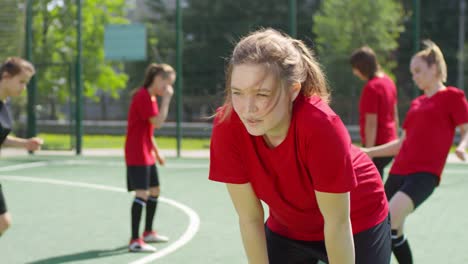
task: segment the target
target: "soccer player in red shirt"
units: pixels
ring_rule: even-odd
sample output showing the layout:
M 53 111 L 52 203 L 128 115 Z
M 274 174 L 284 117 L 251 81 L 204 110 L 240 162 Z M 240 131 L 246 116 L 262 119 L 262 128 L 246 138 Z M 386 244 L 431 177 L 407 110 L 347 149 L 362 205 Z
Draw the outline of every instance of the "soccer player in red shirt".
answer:
M 442 53 L 438 46 L 430 41 L 425 41 L 425 48 L 414 55 L 410 64 L 410 68 L 414 81 L 424 94 L 414 99 L 407 114 L 402 127 L 404 131 L 399 139 L 381 146 L 363 150 L 371 157 L 396 155 L 394 163 L 391 168 L 389 177 L 385 184 L 386 195 L 389 199 L 391 219 L 393 252 L 400 264 L 413 263 L 412 256 L 408 241 L 403 234 L 403 228 L 406 217 L 416 209 L 429 197 L 440 182 L 442 173 L 455 133 L 456 127 L 460 128 L 461 134 L 461 141 L 456 149 L 456 154 L 460 159 L 465 160 L 465 152 L 468 142 L 468 104 L 463 91 L 454 87 L 444 85 L 447 74 L 447 67 Z
M 325 77 L 318 63 L 304 43 L 271 29 L 264 29 L 252 33 L 242 39 L 235 47 L 228 66 L 226 88 L 226 101 L 216 114 L 210 146 L 210 179 L 225 183 L 238 215 L 242 239 L 249 263 L 316 263 L 319 259 L 329 263 L 389 263 L 391 254 L 391 238 L 387 202 L 379 173 L 368 156 L 352 145 L 349 135 L 343 123 L 328 105 L 329 92 Z M 269 216 L 264 225 L 264 211 L 260 200 L 269 206 Z
M 144 82 L 142 87 L 137 90 L 133 96 L 128 115 L 128 122 L 125 146 L 125 159 L 127 167 L 127 183 L 128 191 L 135 191 L 135 197 L 131 207 L 131 224 L 132 236 L 129 245 L 129 251 L 133 252 L 150 251 L 155 251 L 155 248 L 144 242 L 167 242 L 168 238 L 156 233 L 152 228 L 153 220 L 156 210 L 160 188 L 158 172 L 156 166 L 156 161 L 163 166 L 165 162 L 164 158 L 159 152 L 153 136 L 154 129 L 160 128 L 166 119 L 168 112 L 169 106 L 173 93 L 173 84 L 176 78 L 176 74 L 173 68 L 166 64 L 150 64 L 147 68 Z M 143 207 L 146 207 L 145 229 L 142 238 L 139 235 L 139 228 Z M 162 96 L 160 110 L 158 107 L 156 96 Z
M 31 63 L 21 58 L 15 57 L 10 57 L 3 62 L 0 66 L 0 147 L 14 147 L 23 148 L 29 151 L 39 150 L 43 143 L 42 139 L 36 137 L 27 139 L 9 135 L 13 127 L 13 121 L 10 113 L 9 106 L 5 103 L 9 97 L 13 97 L 20 96 L 25 89 L 28 82 L 35 73 L 35 68 Z M 0 236 L 7 230 L 11 223 L 11 217 L 7 209 L 6 202 L 2 192 L 2 187 L 0 183 Z
M 361 94 L 359 105 L 359 119 L 361 142 L 363 146 L 367 148 L 387 143 L 397 139 L 398 122 L 397 99 L 397 90 L 394 83 L 381 69 L 374 52 L 370 47 L 364 46 L 352 52 L 350 61 L 354 75 L 366 82 Z M 383 179 L 384 169 L 391 161 L 393 157 L 380 157 L 372 159 L 374 163 L 379 171 Z

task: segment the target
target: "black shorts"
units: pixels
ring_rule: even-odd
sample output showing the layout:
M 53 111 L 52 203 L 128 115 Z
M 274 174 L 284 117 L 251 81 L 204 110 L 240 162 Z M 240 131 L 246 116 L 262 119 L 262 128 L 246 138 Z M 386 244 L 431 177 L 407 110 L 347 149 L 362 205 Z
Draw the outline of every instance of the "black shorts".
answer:
M 5 199 L 3 195 L 1 183 L 0 186 L 0 215 L 5 214 L 7 211 L 6 203 Z
M 381 157 L 377 158 L 373 158 L 372 160 L 375 165 L 377 168 L 381 176 L 381 178 L 384 178 L 384 170 L 387 165 L 392 161 L 393 157 Z
M 387 197 L 389 201 L 399 190 L 409 196 L 413 202 L 415 210 L 417 208 L 431 195 L 438 184 L 438 177 L 430 173 L 422 172 L 403 176 L 401 175 L 390 174 L 388 178 L 385 183 L 385 190 Z
M 319 260 L 328 264 L 328 260 L 324 241 L 303 241 L 290 239 L 273 232 L 265 225 L 265 230 L 267 242 L 268 255 L 270 264 L 316 264 Z M 354 235 L 355 259 L 355 264 L 389 264 L 391 257 L 391 229 L 389 216 L 383 222 L 367 230 L 361 232 Z
M 151 187 L 157 187 L 160 185 L 157 168 L 154 163 L 153 165 L 143 166 L 127 166 L 127 187 L 128 191 L 139 190 L 147 190 Z

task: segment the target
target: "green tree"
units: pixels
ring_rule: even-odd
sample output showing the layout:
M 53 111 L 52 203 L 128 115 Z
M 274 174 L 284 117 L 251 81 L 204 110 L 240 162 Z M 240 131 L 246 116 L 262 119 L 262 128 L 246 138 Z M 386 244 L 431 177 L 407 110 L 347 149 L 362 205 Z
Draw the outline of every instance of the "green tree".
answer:
M 183 13 L 183 47 L 183 71 L 184 81 L 183 89 L 184 97 L 184 119 L 198 118 L 199 109 L 206 108 L 209 116 L 215 107 L 219 106 L 224 88 L 225 67 L 226 59 L 232 50 L 234 44 L 242 36 L 253 30 L 263 27 L 272 27 L 287 33 L 289 28 L 289 20 L 288 1 L 281 0 L 261 1 L 242 0 L 232 1 L 188 0 L 182 1 Z M 143 19 L 148 24 L 151 47 L 150 58 L 154 61 L 163 61 L 175 65 L 175 38 L 176 34 L 174 1 L 156 0 L 145 0 L 148 13 Z M 313 38 L 310 29 L 311 15 L 318 6 L 319 0 L 298 1 L 297 36 L 310 44 Z
M 396 65 L 392 52 L 398 47 L 398 38 L 403 29 L 402 22 L 404 15 L 403 9 L 400 3 L 394 0 L 327 0 L 322 2 L 320 9 L 314 16 L 315 25 L 313 31 L 317 37 L 316 40 L 319 57 L 325 69 L 333 91 L 333 96 L 337 98 L 344 97 L 349 99 L 349 96 L 357 97 L 356 87 L 361 85 L 352 74 L 349 62 L 349 56 L 353 50 L 363 45 L 367 45 L 374 49 L 378 56 L 380 62 L 389 75 Z M 353 105 L 339 109 L 337 104 L 337 111 L 344 115 L 352 112 L 357 106 Z M 347 106 L 340 101 L 340 107 Z
M 457 81 L 457 63 L 459 18 L 460 8 L 459 9 L 460 0 L 447 0 L 443 1 L 435 0 L 423 0 L 420 6 L 420 39 L 418 41 L 421 46 L 421 40 L 427 39 L 431 39 L 441 48 L 448 66 L 448 76 L 447 84 L 452 85 L 456 85 Z M 420 93 L 416 89 L 409 71 L 409 65 L 411 58 L 414 53 L 414 32 L 413 21 L 410 16 L 404 23 L 406 30 L 402 34 L 399 41 L 399 48 L 397 53 L 398 63 L 398 67 L 396 71 L 398 82 L 397 84 L 405 100 L 409 101 Z M 403 0 L 402 3 L 407 13 L 411 15 L 414 11 L 413 0 Z M 468 28 L 468 20 L 465 20 L 465 28 Z M 468 37 L 466 31 L 464 37 Z M 410 106 L 408 101 L 405 105 Z M 468 78 L 467 74 L 464 75 Z
M 24 5 L 15 0 L 0 0 L 0 61 L 3 61 L 6 57 L 15 56 L 20 56 L 23 52 L 23 48 L 22 42 L 24 34 L 23 28 L 24 26 Z
M 34 42 L 33 47 L 33 59 L 38 68 L 37 78 L 38 82 L 38 92 L 39 100 L 45 104 L 49 104 L 48 111 L 51 118 L 57 117 L 56 104 L 68 100 L 72 95 L 67 88 L 71 82 L 68 72 L 74 72 L 70 69 L 76 60 L 76 12 L 77 8 L 75 0 L 41 0 L 34 2 L 33 10 L 34 14 L 33 25 Z M 82 36 L 83 46 L 83 64 L 84 96 L 99 101 L 98 91 L 109 93 L 112 97 L 118 97 L 118 92 L 126 86 L 127 76 L 123 71 L 123 64 L 118 62 L 109 62 L 104 59 L 104 25 L 117 23 L 124 24 L 129 23 L 125 16 L 125 0 L 87 0 L 83 2 Z

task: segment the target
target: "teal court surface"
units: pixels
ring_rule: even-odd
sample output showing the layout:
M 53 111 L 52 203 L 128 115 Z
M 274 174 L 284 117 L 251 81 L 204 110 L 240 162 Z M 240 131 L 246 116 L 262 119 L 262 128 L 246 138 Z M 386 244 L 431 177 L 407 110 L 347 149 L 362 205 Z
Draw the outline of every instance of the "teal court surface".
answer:
M 13 218 L 13 225 L 0 239 L 0 263 L 11 264 L 20 263 L 39 264 L 72 263 L 139 263 L 184 264 L 188 263 L 221 264 L 247 263 L 240 238 L 236 215 L 224 185 L 208 181 L 208 158 L 169 159 L 166 166 L 159 168 L 162 192 L 154 225 L 160 233 L 171 237 L 170 243 L 154 244 L 159 249 L 154 253 L 129 253 L 127 249 L 130 233 L 130 205 L 134 194 L 126 192 L 125 177 L 125 166 L 122 157 L 84 157 L 35 155 L 16 157 L 1 157 L 0 162 L 0 180 L 9 210 Z M 468 263 L 466 248 L 468 244 L 468 210 L 466 205 L 468 200 L 468 164 L 447 164 L 441 185 L 435 192 L 407 221 L 406 228 L 414 254 L 415 263 Z

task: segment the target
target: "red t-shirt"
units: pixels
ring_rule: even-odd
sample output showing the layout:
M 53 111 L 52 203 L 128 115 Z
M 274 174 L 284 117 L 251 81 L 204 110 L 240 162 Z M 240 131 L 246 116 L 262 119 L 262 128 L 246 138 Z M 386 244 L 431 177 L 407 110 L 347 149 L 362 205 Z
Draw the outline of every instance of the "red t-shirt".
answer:
M 426 172 L 434 174 L 438 176 L 440 181 L 446 159 L 453 141 L 455 130 L 457 126 L 468 122 L 468 104 L 463 91 L 454 87 L 447 87 L 447 89 L 438 92 L 429 98 L 424 95 L 420 96 L 413 100 L 404 122 L 403 127 L 406 133 L 405 139 L 390 171 L 391 174 L 404 175 L 420 172 Z
M 352 145 L 348 132 L 339 117 L 318 97 L 305 98 L 301 95 L 295 100 L 291 123 L 286 137 L 280 145 L 272 149 L 267 146 L 262 136 L 250 136 L 234 110 L 227 119 L 221 122 L 216 118 L 211 139 L 210 154 L 210 167 L 209 180 L 235 184 L 250 183 L 258 198 L 268 204 L 270 213 L 267 224 L 270 229 L 279 234 L 294 239 L 310 241 L 324 240 L 324 222 L 316 201 L 315 190 L 323 192 L 336 193 L 351 192 L 351 220 L 354 234 L 372 227 L 383 221 L 388 214 L 388 207 L 381 179 L 378 172 L 370 159 L 357 148 Z
M 359 104 L 359 114 L 360 134 L 363 146 L 365 143 L 366 138 L 365 131 L 365 118 L 366 114 L 377 114 L 376 145 L 381 145 L 396 139 L 397 137 L 395 114 L 395 107 L 397 104 L 397 90 L 395 84 L 388 76 L 384 75 L 383 77 L 374 77 L 367 82 L 362 91 Z
M 150 165 L 155 164 L 155 157 L 152 155 L 153 145 L 152 139 L 154 130 L 154 126 L 150 123 L 149 118 L 156 116 L 159 112 L 156 97 L 152 97 L 145 88 L 140 88 L 134 95 L 132 99 L 128 115 L 127 131 L 125 143 L 125 159 L 127 165 Z

